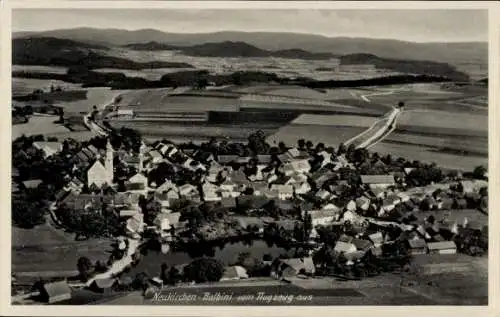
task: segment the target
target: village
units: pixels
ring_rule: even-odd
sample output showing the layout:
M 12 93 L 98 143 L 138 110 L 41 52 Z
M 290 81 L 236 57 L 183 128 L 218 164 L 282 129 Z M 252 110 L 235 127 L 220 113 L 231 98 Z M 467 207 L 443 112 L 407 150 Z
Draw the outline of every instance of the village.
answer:
M 41 223 L 47 216 L 60 226 L 82 238 L 103 236 L 115 239 L 114 250 L 106 264 L 86 258 L 74 259 L 80 273 L 77 283 L 68 280 L 38 283 L 41 301 L 53 303 L 71 299 L 71 288 L 87 288 L 100 293 L 107 289 L 119 291 L 160 289 L 181 283 L 199 283 L 246 279 L 265 276 L 288 281 L 319 276 L 334 276 L 342 280 L 358 280 L 386 272 L 407 270 L 414 256 L 426 254 L 430 256 L 460 253 L 475 256 L 487 255 L 488 237 L 487 216 L 488 196 L 487 170 L 480 166 L 470 173 L 442 170 L 434 164 L 426 164 L 401 158 L 382 157 L 363 148 L 341 146 L 337 149 L 299 139 L 296 145 L 269 145 L 260 131 L 249 136 L 247 144 L 213 140 L 202 144 L 175 144 L 167 140 L 148 142 L 129 128 L 83 142 L 72 140 L 45 140 L 43 136 L 22 137 L 13 142 L 13 221 Z M 147 257 L 141 257 L 141 249 L 155 245 L 165 255 L 180 249 L 210 249 L 213 244 L 260 239 L 294 250 L 293 255 L 267 256 L 255 260 L 248 254 L 240 254 L 238 263 L 224 263 L 202 251 L 202 257 L 194 257 L 192 262 L 174 266 L 164 263 L 156 275 L 141 273 L 131 277 L 125 274 L 141 261 L 147 261 Z M 22 205 L 44 196 L 48 212 L 41 215 L 38 208 Z

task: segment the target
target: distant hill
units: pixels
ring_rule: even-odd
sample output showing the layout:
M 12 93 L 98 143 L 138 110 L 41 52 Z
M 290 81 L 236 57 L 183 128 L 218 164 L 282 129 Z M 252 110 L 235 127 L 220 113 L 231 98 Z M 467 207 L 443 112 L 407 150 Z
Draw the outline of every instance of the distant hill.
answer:
M 445 63 L 430 61 L 418 60 L 406 60 L 382 58 L 372 54 L 359 53 L 357 54 L 350 54 L 339 57 L 341 65 L 351 65 L 368 64 L 373 65 L 378 69 L 382 69 L 391 70 L 407 74 L 420 74 L 440 76 L 446 77 L 454 80 L 465 81 L 469 80 L 469 76 L 466 74 L 457 70 L 449 64 Z
M 60 39 L 49 37 L 28 37 L 13 39 L 12 46 L 12 63 L 20 65 L 29 65 L 60 66 L 71 67 L 76 66 L 90 69 L 101 68 L 132 69 L 161 68 L 192 68 L 191 65 L 184 63 L 176 63 L 157 61 L 142 63 L 135 62 L 131 60 L 105 55 L 105 51 L 109 49 L 102 45 L 90 44 L 64 39 Z
M 335 55 L 344 55 L 362 52 L 385 58 L 428 60 L 446 62 L 453 64 L 479 60 L 487 65 L 488 57 L 488 46 L 487 42 L 455 43 L 418 43 L 394 40 L 338 37 L 328 37 L 310 34 L 267 32 L 237 32 L 229 31 L 209 33 L 190 34 L 168 33 L 152 29 L 145 29 L 132 31 L 116 29 L 77 28 L 73 29 L 64 29 L 34 33 L 13 33 L 14 38 L 30 35 L 49 36 L 102 45 L 115 45 L 120 46 L 129 44 L 154 42 L 177 46 L 187 46 L 200 45 L 206 43 L 219 43 L 229 41 L 240 41 L 264 50 L 278 51 L 283 50 L 299 49 L 313 53 L 321 53 L 326 52 Z
M 334 57 L 334 55 L 329 53 L 313 53 L 299 49 L 291 49 L 274 51 L 264 50 L 244 42 L 238 41 L 237 42 L 229 41 L 214 43 L 206 43 L 198 45 L 188 46 L 176 46 L 169 44 L 160 43 L 153 41 L 146 43 L 138 43 L 128 44 L 123 47 L 135 50 L 155 51 L 168 50 L 172 50 L 181 51 L 183 54 L 191 56 L 208 57 L 278 57 L 285 58 L 308 59 L 328 59 Z

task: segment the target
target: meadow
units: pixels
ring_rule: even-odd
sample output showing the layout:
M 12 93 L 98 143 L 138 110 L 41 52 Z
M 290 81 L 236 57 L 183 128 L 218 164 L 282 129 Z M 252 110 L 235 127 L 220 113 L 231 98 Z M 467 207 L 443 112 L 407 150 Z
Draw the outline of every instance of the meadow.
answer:
M 99 107 L 110 102 L 119 95 L 125 94 L 129 90 L 112 90 L 107 87 L 96 87 L 92 88 L 87 88 L 87 99 L 83 100 L 74 101 L 68 102 L 60 102 L 53 104 L 64 108 L 65 113 L 72 113 L 89 112 L 94 105 Z
M 65 82 L 58 80 L 35 79 L 21 78 L 12 78 L 12 96 L 21 96 L 29 94 L 38 89 L 42 89 L 49 92 L 51 86 L 60 86 L 63 90 L 80 89 L 82 84 L 74 84 Z
M 332 146 L 336 148 L 340 144 L 357 135 L 365 130 L 365 127 L 347 126 L 338 126 L 318 125 L 314 126 L 301 124 L 290 124 L 281 128 L 275 133 L 267 138 L 267 141 L 272 144 L 282 142 L 293 147 L 297 144 L 297 140 L 302 139 L 311 140 L 314 144 L 323 143 L 327 146 Z
M 67 72 L 67 67 L 53 66 L 28 65 L 12 65 L 12 72 L 20 72 L 39 73 L 43 73 L 62 74 L 66 74 Z
M 84 241 L 75 241 L 74 234 L 67 233 L 62 230 L 54 228 L 49 224 L 44 224 L 31 229 L 24 229 L 13 227 L 11 231 L 12 239 L 12 271 L 15 273 L 23 273 L 29 275 L 30 272 L 36 272 L 41 275 L 45 272 L 61 273 L 62 271 L 77 272 L 76 262 L 79 257 L 85 256 L 94 261 L 98 260 L 105 261 L 109 258 L 108 250 L 110 250 L 111 242 L 109 239 L 92 239 Z

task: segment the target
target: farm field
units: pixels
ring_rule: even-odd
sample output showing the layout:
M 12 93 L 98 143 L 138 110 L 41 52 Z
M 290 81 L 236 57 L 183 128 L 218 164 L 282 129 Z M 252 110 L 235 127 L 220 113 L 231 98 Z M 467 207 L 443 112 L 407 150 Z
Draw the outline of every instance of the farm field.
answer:
M 60 86 L 64 90 L 68 90 L 80 88 L 82 84 L 74 84 L 65 82 L 58 80 L 35 79 L 21 78 L 12 78 L 12 96 L 19 96 L 26 95 L 31 93 L 37 89 L 49 90 L 52 85 L 56 86 Z
M 439 111 L 412 110 L 410 111 L 404 110 L 398 118 L 397 125 L 402 130 L 418 131 L 419 127 L 423 132 L 434 133 L 446 133 L 458 135 L 471 135 L 488 136 L 488 120 L 487 116 L 475 114 L 455 113 Z
M 242 125 L 219 125 L 219 126 L 203 124 L 189 124 L 183 125 L 172 123 L 149 122 L 139 121 L 118 121 L 114 120 L 109 123 L 115 128 L 127 127 L 138 130 L 145 138 L 158 138 L 175 139 L 184 142 L 188 142 L 192 139 L 208 141 L 211 137 L 220 138 L 229 138 L 234 141 L 246 141 L 249 135 L 260 129 L 266 134 L 273 134 L 279 127 L 275 125 L 267 125 L 249 124 L 248 126 Z
M 488 141 L 487 137 L 456 136 L 441 136 L 437 135 L 433 136 L 429 136 L 407 133 L 401 133 L 396 130 L 385 138 L 384 142 L 400 144 L 408 144 L 439 149 L 451 149 L 459 151 L 466 151 L 487 157 L 488 153 Z
M 190 71 L 194 69 L 190 68 L 165 68 L 147 69 L 137 70 L 125 69 L 103 68 L 95 69 L 93 71 L 104 73 L 122 73 L 129 77 L 138 77 L 153 81 L 160 80 L 162 76 L 166 74 L 189 70 Z
M 56 134 L 64 134 L 70 132 L 67 128 L 59 124 L 54 124 L 54 121 L 56 121 L 60 118 L 57 116 L 31 116 L 28 123 L 18 124 L 12 126 L 12 140 L 13 140 L 23 135 L 23 134 L 27 136 L 39 134 L 49 135 Z
M 89 112 L 94 105 L 99 106 L 106 104 L 110 102 L 117 96 L 128 92 L 128 90 L 112 90 L 107 87 L 95 87 L 91 88 L 87 88 L 87 99 L 83 100 L 74 101 L 68 102 L 59 102 L 54 104 L 54 105 L 63 107 L 65 113 L 74 113 Z
M 215 97 L 195 96 L 169 95 L 170 89 L 147 89 L 143 90 L 135 90 L 123 95 L 123 99 L 120 103 L 121 106 L 126 106 L 133 107 L 135 111 L 143 112 L 141 111 L 157 111 L 171 111 L 180 112 L 184 111 L 188 112 L 199 111 L 238 111 L 240 102 L 236 99 L 222 98 Z
M 306 114 L 301 115 L 291 122 L 291 124 L 308 125 L 331 126 L 350 126 L 369 128 L 377 119 L 372 117 L 368 117 L 345 115 L 326 115 Z
M 54 66 L 50 66 L 30 65 L 12 65 L 12 72 L 21 72 L 40 73 L 44 73 L 61 74 L 65 74 L 67 73 L 67 69 L 66 67 Z
M 404 144 L 397 144 L 381 141 L 383 142 L 378 143 L 368 150 L 384 155 L 390 154 L 393 157 L 402 157 L 411 160 L 417 160 L 430 163 L 434 162 L 439 166 L 450 169 L 455 169 L 467 171 L 472 171 L 476 166 L 481 165 L 488 166 L 488 157 L 469 155 L 461 155 L 441 152 L 429 147 Z
M 74 241 L 74 235 L 55 228 L 48 224 L 44 224 L 31 229 L 23 229 L 12 226 L 12 269 L 14 273 L 22 272 L 28 276 L 30 276 L 29 272 L 40 272 L 67 271 L 76 271 L 76 260 L 82 256 L 86 256 L 93 261 L 99 260 L 106 261 L 109 257 L 108 251 L 112 241 L 105 239 L 92 239 L 84 241 Z M 46 254 L 50 254 L 49 258 Z
M 357 126 L 333 126 L 319 125 L 312 127 L 310 125 L 296 124 L 290 124 L 281 128 L 275 133 L 267 138 L 267 140 L 270 144 L 282 142 L 288 145 L 296 145 L 298 139 L 304 139 L 309 140 L 316 144 L 321 142 L 328 146 L 338 147 L 338 145 L 366 130 L 366 128 Z

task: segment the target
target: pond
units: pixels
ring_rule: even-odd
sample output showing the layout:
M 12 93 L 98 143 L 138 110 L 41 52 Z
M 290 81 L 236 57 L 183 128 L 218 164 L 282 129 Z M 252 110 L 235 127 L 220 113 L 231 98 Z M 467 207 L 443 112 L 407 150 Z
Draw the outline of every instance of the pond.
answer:
M 164 254 L 159 251 L 149 249 L 141 255 L 141 259 L 137 266 L 133 268 L 126 275 L 132 277 L 141 272 L 145 272 L 149 276 L 158 276 L 160 272 L 161 263 L 166 263 L 169 267 L 175 265 L 188 264 L 195 258 L 203 256 L 213 257 L 223 262 L 224 265 L 230 265 L 235 263 L 240 253 L 247 252 L 253 257 L 261 260 L 265 254 L 269 254 L 274 258 L 283 255 L 293 256 L 295 252 L 295 248 L 286 249 L 269 243 L 263 240 L 257 239 L 255 240 L 249 240 L 230 243 L 210 244 L 198 244 L 190 246 L 186 246 L 183 250 L 172 250 L 168 253 Z

